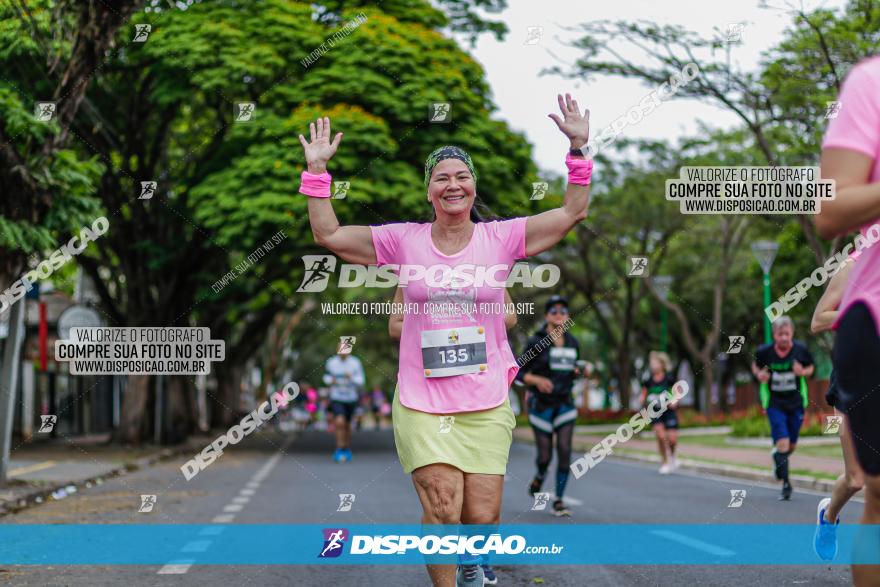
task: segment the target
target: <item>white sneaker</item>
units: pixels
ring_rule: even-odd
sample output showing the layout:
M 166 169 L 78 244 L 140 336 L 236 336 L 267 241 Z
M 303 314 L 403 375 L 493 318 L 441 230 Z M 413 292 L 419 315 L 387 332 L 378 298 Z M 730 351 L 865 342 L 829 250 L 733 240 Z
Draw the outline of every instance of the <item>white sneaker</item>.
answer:
M 659 469 L 659 474 L 664 475 L 669 475 L 671 470 L 669 465 L 667 464 L 663 464 Z
M 680 464 L 677 458 L 678 457 L 673 456 L 670 461 L 670 470 L 672 471 L 677 470 L 680 466 Z

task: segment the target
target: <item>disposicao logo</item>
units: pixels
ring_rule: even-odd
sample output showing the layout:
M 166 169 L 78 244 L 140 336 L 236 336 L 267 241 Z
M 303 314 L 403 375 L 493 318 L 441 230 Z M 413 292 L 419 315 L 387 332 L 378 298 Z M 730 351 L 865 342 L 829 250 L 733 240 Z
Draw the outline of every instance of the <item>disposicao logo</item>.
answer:
M 317 558 L 329 558 L 338 557 L 342 554 L 345 541 L 349 538 L 349 533 L 347 529 L 339 528 L 334 529 L 323 529 L 324 540 L 322 549 Z

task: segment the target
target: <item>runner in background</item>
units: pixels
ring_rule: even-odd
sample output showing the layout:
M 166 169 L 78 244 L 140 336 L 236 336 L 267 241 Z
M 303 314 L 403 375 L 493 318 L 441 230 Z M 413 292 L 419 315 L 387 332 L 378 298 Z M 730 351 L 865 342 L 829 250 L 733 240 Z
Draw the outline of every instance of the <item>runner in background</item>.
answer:
M 780 316 L 772 324 L 773 343 L 763 345 L 757 350 L 752 367 L 753 374 L 763 384 L 761 388 L 761 404 L 768 417 L 775 448 L 773 454 L 775 465 L 774 471 L 776 478 L 783 482 L 780 500 L 789 500 L 792 492 L 789 476 L 789 456 L 794 452 L 808 401 L 806 378 L 812 376 L 814 369 L 813 357 L 802 342 L 793 340 L 794 326 L 789 316 Z
M 677 402 L 672 402 L 667 405 L 667 409 L 656 418 L 651 418 L 651 426 L 655 434 L 661 459 L 661 466 L 658 473 L 665 475 L 678 468 L 679 464 L 676 455 L 678 422 L 676 410 Z M 652 400 L 662 393 L 669 393 L 676 381 L 670 372 L 671 368 L 671 362 L 669 357 L 665 352 L 653 351 L 649 353 L 649 375 L 642 383 L 640 402 L 641 406 L 646 406 Z
M 336 449 L 333 456 L 334 462 L 344 462 L 352 460 L 352 454 L 350 449 L 351 437 L 351 422 L 359 401 L 360 391 L 365 383 L 364 371 L 360 360 L 350 353 L 333 355 L 325 364 L 325 374 L 323 380 L 329 387 L 329 410 L 333 417 L 336 442 Z
M 821 178 L 835 181 L 835 199 L 822 201 L 821 212 L 814 217 L 817 231 L 823 238 L 830 239 L 859 229 L 854 245 L 864 253 L 854 266 L 840 305 L 840 314 L 834 327 L 837 331 L 833 353 L 834 366 L 837 376 L 838 409 L 847 415 L 847 423 L 858 461 L 865 474 L 865 507 L 855 548 L 870 555 L 880 552 L 880 430 L 876 422 L 880 410 L 880 330 L 880 248 L 877 244 L 880 219 L 880 56 L 873 56 L 853 65 L 844 80 L 838 100 L 838 116 L 830 119 L 822 145 Z M 853 581 L 858 587 L 880 585 L 880 565 L 852 565 Z
M 530 423 L 533 429 L 537 451 L 536 465 L 537 472 L 528 489 L 532 497 L 540 491 L 552 459 L 554 435 L 556 439 L 557 464 L 555 479 L 555 497 L 553 508 L 555 515 L 560 516 L 572 514 L 564 504 L 564 493 L 570 472 L 573 434 L 577 413 L 572 394 L 575 378 L 585 375 L 577 365 L 580 358 L 579 342 L 567 331 L 569 315 L 567 300 L 560 295 L 552 295 L 545 304 L 545 321 L 528 340 L 522 357 L 533 351 L 537 353 L 522 365 L 517 375 L 518 380 L 529 386 L 527 403 Z
M 864 474 L 858 463 L 850 434 L 846 416 L 837 408 L 838 400 L 836 373 L 832 370 L 826 401 L 834 410 L 835 415 L 841 419 L 839 433 L 844 459 L 844 474 L 840 475 L 834 485 L 831 497 L 820 500 L 817 510 L 817 528 L 814 538 L 814 549 L 819 557 L 829 561 L 835 558 L 838 550 L 836 529 L 840 522 L 839 513 L 850 498 L 864 487 Z M 839 316 L 838 308 L 843 296 L 853 264 L 859 255 L 854 252 L 831 279 L 813 314 L 811 330 L 814 335 L 831 329 Z
M 370 406 L 374 420 L 374 430 L 379 430 L 385 428 L 385 415 L 384 411 L 387 403 L 387 399 L 380 386 L 375 386 L 370 396 Z

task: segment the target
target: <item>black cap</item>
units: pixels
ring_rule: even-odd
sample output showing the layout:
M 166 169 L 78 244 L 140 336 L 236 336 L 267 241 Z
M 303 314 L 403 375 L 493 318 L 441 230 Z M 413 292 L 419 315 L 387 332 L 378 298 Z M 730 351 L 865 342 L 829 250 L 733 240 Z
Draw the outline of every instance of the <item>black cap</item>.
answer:
M 561 304 L 568 308 L 568 304 L 567 299 L 560 295 L 554 295 L 549 298 L 545 304 L 545 315 L 550 309 L 550 308 L 557 304 Z

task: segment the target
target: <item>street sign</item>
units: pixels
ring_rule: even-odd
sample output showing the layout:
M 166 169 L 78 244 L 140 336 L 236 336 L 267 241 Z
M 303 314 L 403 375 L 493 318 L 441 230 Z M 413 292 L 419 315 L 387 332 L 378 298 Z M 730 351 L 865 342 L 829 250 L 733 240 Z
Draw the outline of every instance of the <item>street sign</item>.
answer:
M 96 327 L 101 326 L 101 319 L 98 313 L 88 307 L 79 305 L 74 305 L 65 310 L 60 316 L 58 320 L 58 330 L 59 338 L 63 340 L 69 339 L 70 331 L 71 327 Z

